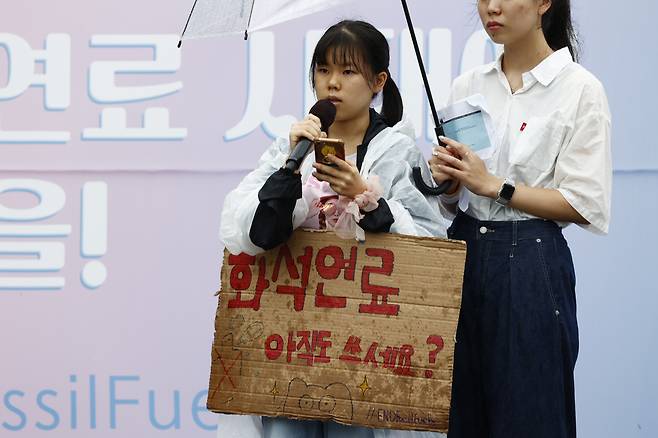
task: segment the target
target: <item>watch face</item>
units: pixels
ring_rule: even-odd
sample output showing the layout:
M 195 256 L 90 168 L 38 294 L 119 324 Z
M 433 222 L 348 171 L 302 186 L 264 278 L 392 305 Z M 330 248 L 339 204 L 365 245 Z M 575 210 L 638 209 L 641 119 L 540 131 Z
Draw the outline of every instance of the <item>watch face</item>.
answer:
M 499 197 L 504 199 L 508 201 L 510 200 L 514 192 L 515 188 L 513 185 L 506 183 L 502 186 L 499 196 Z

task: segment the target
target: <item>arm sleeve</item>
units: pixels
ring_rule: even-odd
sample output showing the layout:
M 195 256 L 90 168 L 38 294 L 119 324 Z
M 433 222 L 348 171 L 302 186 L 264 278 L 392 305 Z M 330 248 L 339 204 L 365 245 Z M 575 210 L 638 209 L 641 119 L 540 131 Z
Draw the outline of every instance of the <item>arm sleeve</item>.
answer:
M 395 220 L 391 211 L 385 199 L 381 197 L 378 201 L 378 207 L 372 211 L 366 212 L 363 218 L 359 221 L 359 225 L 364 231 L 373 232 L 389 232 Z
M 582 96 L 571 136 L 557 158 L 554 176 L 554 185 L 574 209 L 590 223 L 581 227 L 598 234 L 607 234 L 610 220 L 612 179 L 611 144 L 611 121 L 606 97 L 601 85 L 585 90 Z
M 249 238 L 255 245 L 266 250 L 271 249 L 288 240 L 293 231 L 293 213 L 297 200 L 302 197 L 301 175 L 286 169 L 279 169 L 268 178 L 258 194 L 259 204 L 256 210 L 249 232 Z
M 238 186 L 228 194 L 224 200 L 221 216 L 220 231 L 220 237 L 226 248 L 233 254 L 246 253 L 253 255 L 265 250 L 250 239 L 250 232 L 252 224 L 260 203 L 259 194 L 268 179 L 284 165 L 288 155 L 289 149 L 288 140 L 280 138 L 276 140 L 264 153 L 259 160 L 256 169 L 245 176 Z M 302 199 L 298 199 L 294 205 L 292 215 L 293 229 L 296 217 L 305 218 L 308 208 Z
M 369 172 L 379 176 L 383 191 L 379 207 L 373 211 L 381 210 L 382 206 L 389 211 L 393 221 L 388 231 L 395 233 L 420 236 L 446 237 L 446 225 L 439 212 L 437 199 L 424 196 L 416 187 L 413 181 L 412 168 L 418 166 L 425 175 L 430 175 L 428 166 L 421 153 L 409 139 L 410 144 L 402 145 L 397 145 L 375 163 Z M 384 210 L 380 214 L 384 215 Z

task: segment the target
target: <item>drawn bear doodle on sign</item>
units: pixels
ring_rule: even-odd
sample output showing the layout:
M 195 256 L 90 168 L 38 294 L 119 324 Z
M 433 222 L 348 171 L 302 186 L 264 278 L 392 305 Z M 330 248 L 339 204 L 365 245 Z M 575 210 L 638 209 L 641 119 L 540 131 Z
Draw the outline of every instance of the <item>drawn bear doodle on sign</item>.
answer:
M 290 381 L 284 405 L 284 413 L 287 415 L 307 417 L 311 415 L 315 417 L 334 418 L 349 420 L 353 420 L 353 404 L 351 394 L 347 386 L 341 383 L 333 383 L 326 386 L 310 385 L 300 378 L 296 378 Z

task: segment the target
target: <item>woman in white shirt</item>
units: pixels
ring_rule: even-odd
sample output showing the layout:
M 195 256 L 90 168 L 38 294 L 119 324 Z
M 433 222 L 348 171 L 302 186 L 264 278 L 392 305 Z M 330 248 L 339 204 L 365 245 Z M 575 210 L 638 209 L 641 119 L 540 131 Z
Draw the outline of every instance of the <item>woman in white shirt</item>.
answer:
M 430 164 L 435 181 L 453 180 L 453 185 L 441 199 L 442 207 L 456 215 L 447 235 L 467 242 L 468 251 L 455 355 L 453 392 L 449 432 L 449 438 L 546 437 L 576 437 L 573 372 L 578 352 L 574 270 L 570 252 L 561 229 L 572 222 L 600 235 L 608 232 L 611 193 L 610 114 L 604 88 L 594 76 L 573 60 L 576 55 L 569 0 L 478 0 L 478 11 L 483 24 L 493 41 L 504 45 L 504 52 L 496 62 L 469 72 L 454 80 L 451 101 L 455 102 L 476 94 L 483 95 L 494 126 L 494 155 L 485 161 L 466 145 L 442 137 L 445 147 L 437 147 Z

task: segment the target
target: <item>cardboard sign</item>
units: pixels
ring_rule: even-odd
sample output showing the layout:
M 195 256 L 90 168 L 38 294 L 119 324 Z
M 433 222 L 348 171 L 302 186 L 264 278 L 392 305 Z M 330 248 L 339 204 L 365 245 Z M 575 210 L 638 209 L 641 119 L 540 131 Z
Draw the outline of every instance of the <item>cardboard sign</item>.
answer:
M 340 239 L 328 232 L 296 231 L 287 244 L 257 256 L 224 254 L 207 407 L 213 412 L 282 416 L 301 419 L 329 419 L 342 423 L 381 428 L 447 431 L 455 336 L 461 300 L 461 291 L 466 250 L 464 242 L 386 234 L 368 234 L 365 243 Z

